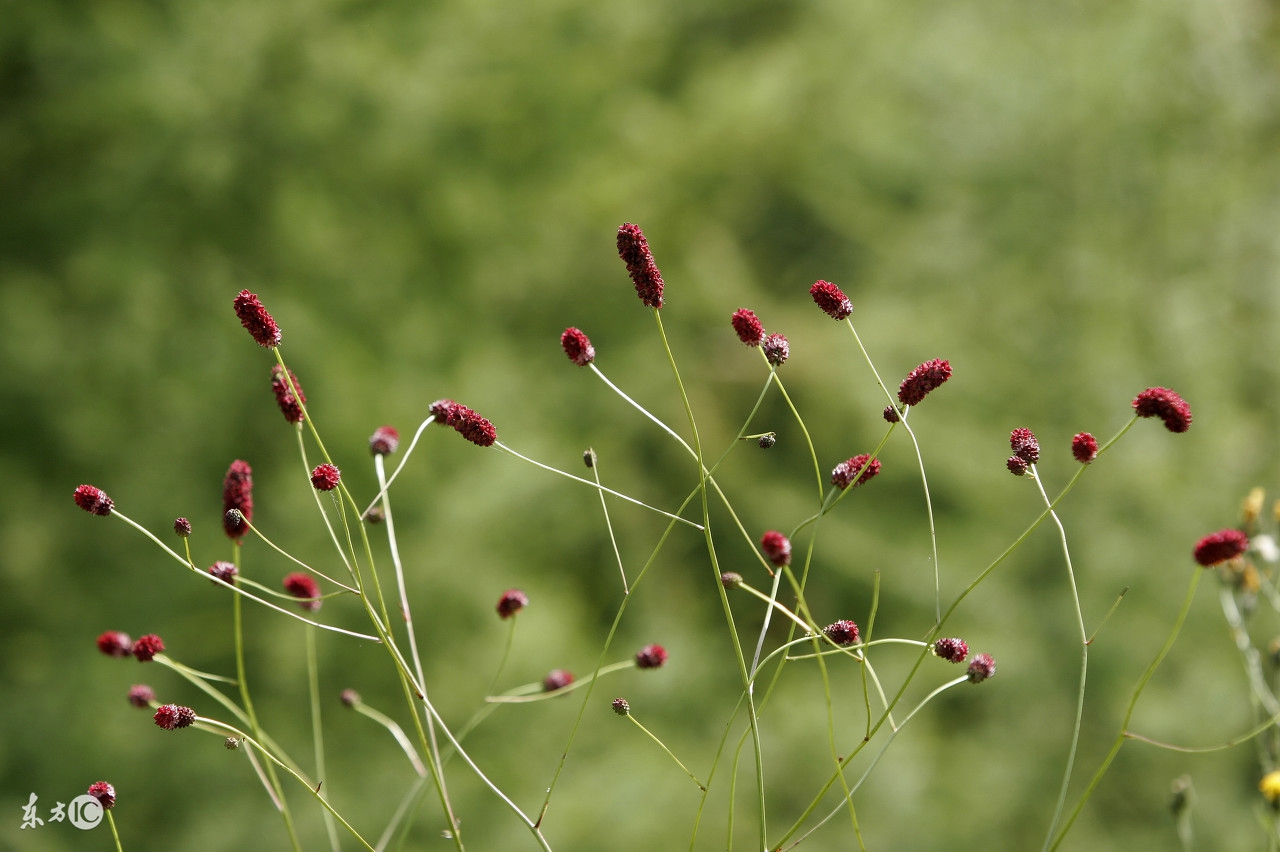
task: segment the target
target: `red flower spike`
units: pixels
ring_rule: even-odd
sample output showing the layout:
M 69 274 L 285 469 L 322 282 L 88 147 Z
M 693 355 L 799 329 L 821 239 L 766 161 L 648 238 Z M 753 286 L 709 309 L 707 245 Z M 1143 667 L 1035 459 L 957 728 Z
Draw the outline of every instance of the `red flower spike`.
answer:
M 161 637 L 155 634 L 148 634 L 141 637 L 133 644 L 132 653 L 140 662 L 149 662 L 158 654 L 164 651 L 165 647 Z
M 846 319 L 853 311 L 852 303 L 838 286 L 824 280 L 817 280 L 810 289 L 810 294 L 816 304 L 833 319 L 838 321 Z
M 1083 464 L 1089 464 L 1096 458 L 1098 450 L 1098 441 L 1089 433 L 1084 432 L 1074 435 L 1071 444 L 1072 454 L 1077 461 Z
M 1175 392 L 1167 388 L 1155 387 L 1144 390 L 1133 400 L 1132 405 L 1139 417 L 1160 417 L 1169 431 L 1176 433 L 1187 432 L 1192 422 L 1192 415 L 1189 405 Z
M 231 463 L 224 479 L 223 493 L 224 509 L 224 530 L 229 538 L 238 541 L 244 537 L 248 530 L 248 524 L 252 523 L 254 506 L 252 494 L 253 483 L 252 478 L 252 469 L 248 463 L 242 460 L 236 460 Z M 240 518 L 231 517 L 229 513 L 233 509 L 239 512 Z
M 496 606 L 496 610 L 501 619 L 506 619 L 515 615 L 530 603 L 528 597 L 523 591 L 516 589 L 510 589 L 502 594 Z
M 149 685 L 143 684 L 137 684 L 130 687 L 128 694 L 128 700 L 131 705 L 138 708 L 144 708 L 148 707 L 150 702 L 155 700 L 155 694 L 153 690 Z
M 246 289 L 241 291 L 232 302 L 235 312 L 244 327 L 258 344 L 267 348 L 278 346 L 282 337 L 279 327 L 256 295 Z
M 322 463 L 313 470 L 310 480 L 314 488 L 319 491 L 326 492 L 334 490 L 340 482 L 341 476 L 340 470 L 332 464 Z
M 1240 557 L 1249 549 L 1249 538 L 1241 531 L 1234 529 L 1225 529 L 1201 538 L 1195 546 L 1193 553 L 1195 561 L 1203 567 L 1210 567 Z
M 765 340 L 765 333 L 762 323 L 754 312 L 745 308 L 741 308 L 734 312 L 731 318 L 731 324 L 742 343 L 752 347 L 758 346 Z
M 283 586 L 286 592 L 296 597 L 306 599 L 299 603 L 300 609 L 312 612 L 319 610 L 321 606 L 320 594 L 318 585 L 310 575 L 300 572 L 288 574 L 283 580 Z
M 897 411 L 894 406 L 890 405 L 885 407 L 882 414 L 884 420 L 889 423 L 898 423 L 900 418 Z
M 153 717 L 156 725 L 165 730 L 173 730 L 190 726 L 196 720 L 196 712 L 191 708 L 174 704 L 167 704 L 158 708 Z
M 451 399 L 441 399 L 432 403 L 429 407 L 429 413 L 435 418 L 435 422 L 439 425 L 450 426 L 450 416 L 452 411 L 458 404 Z
M 760 544 L 765 555 L 774 566 L 782 567 L 790 564 L 792 548 L 789 540 L 781 532 L 770 530 L 762 536 Z
M 789 344 L 787 338 L 781 334 L 775 333 L 767 336 L 762 345 L 762 349 L 769 364 L 778 367 L 785 363 L 789 356 Z
M 977 684 L 993 677 L 996 672 L 996 663 L 990 655 L 981 652 L 973 658 L 967 670 L 968 678 L 971 683 Z
M 945 383 L 952 376 L 952 370 L 948 360 L 934 359 L 923 363 L 910 372 L 901 384 L 898 393 L 899 401 L 904 405 L 914 406 L 919 404 L 928 393 Z
M 113 501 L 101 490 L 92 485 L 82 484 L 76 488 L 73 495 L 76 505 L 85 511 L 100 516 L 109 516 L 113 509 Z
M 573 683 L 574 677 L 572 673 L 562 669 L 554 669 L 545 677 L 542 684 L 544 691 L 549 692 L 555 691 L 563 688 Z
M 180 517 L 174 520 L 174 532 L 180 537 L 185 538 L 190 536 L 192 531 L 192 526 L 189 520 L 184 517 Z
M 87 791 L 88 795 L 98 800 L 104 810 L 113 808 L 116 800 L 116 794 L 113 785 L 105 781 L 99 781 L 90 785 Z
M 568 358 L 580 367 L 592 363 L 595 357 L 595 350 L 586 334 L 576 327 L 569 327 L 562 333 L 561 342 L 562 347 Z
M 231 562 L 221 561 L 217 561 L 207 569 L 209 574 L 229 584 L 234 584 L 238 571 L 237 567 Z
M 967 644 L 960 638 L 942 638 L 935 642 L 932 650 L 935 656 L 953 663 L 961 663 L 967 658 L 969 651 Z
M 297 392 L 297 396 L 291 391 L 289 383 L 284 376 L 284 372 L 278 363 L 272 367 L 271 387 L 279 407 L 287 422 L 294 424 L 300 424 L 306 419 L 302 407 L 306 402 L 305 393 L 293 371 L 289 370 L 288 376 Z
M 131 655 L 133 646 L 131 638 L 125 633 L 118 631 L 106 631 L 98 636 L 96 642 L 99 651 L 106 655 L 114 657 L 127 657 Z
M 392 454 L 397 450 L 400 439 L 398 431 L 390 425 L 384 425 L 375 430 L 369 440 L 370 451 L 374 455 L 386 456 Z
M 1030 429 L 1024 428 L 1015 428 L 1010 435 L 1010 445 L 1015 455 L 1022 458 L 1028 465 L 1038 463 L 1040 449 L 1038 441 Z
M 636 653 L 635 658 L 636 667 L 640 669 L 650 669 L 659 668 L 664 665 L 668 658 L 668 653 L 663 646 L 656 644 L 651 644 L 645 646 Z
M 878 474 L 881 468 L 881 463 L 878 459 L 874 459 L 868 454 L 859 454 L 839 464 L 832 470 L 831 483 L 842 490 L 863 484 Z M 853 479 L 857 476 L 856 483 Z
M 490 421 L 465 406 L 455 403 L 449 413 L 449 424 L 467 440 L 481 447 L 487 447 L 496 442 L 496 429 Z
M 655 309 L 660 309 L 663 304 L 663 291 L 664 283 L 646 239 L 640 227 L 631 223 L 624 223 L 619 229 L 617 235 L 617 245 L 619 256 L 625 263 L 638 295 L 644 304 Z
M 1014 455 L 1009 458 L 1006 463 L 1007 469 L 1016 476 L 1023 476 L 1029 467 L 1027 461 L 1018 455 Z
M 860 638 L 860 632 L 857 624 L 850 620 L 840 620 L 824 628 L 823 633 L 835 644 L 843 647 L 857 644 Z

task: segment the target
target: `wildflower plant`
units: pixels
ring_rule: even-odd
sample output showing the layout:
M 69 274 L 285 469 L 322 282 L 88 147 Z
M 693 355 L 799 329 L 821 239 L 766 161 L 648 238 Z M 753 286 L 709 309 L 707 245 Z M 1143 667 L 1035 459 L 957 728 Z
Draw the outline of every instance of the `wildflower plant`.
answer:
M 941 566 L 924 450 L 913 429 L 917 410 L 932 394 L 965 393 L 966 371 L 937 356 L 920 362 L 895 385 L 883 380 L 853 321 L 854 303 L 839 285 L 820 279 L 806 289 L 817 308 L 837 324 L 823 323 L 876 392 L 849 391 L 875 430 L 830 438 L 848 443 L 833 457 L 821 452 L 786 384 L 790 340 L 753 309 L 726 305 L 722 332 L 759 377 L 755 405 L 738 413 L 738 434 L 716 438 L 698 417 L 687 384 L 707 377 L 682 369 L 662 316 L 677 308 L 641 227 L 627 222 L 616 231 L 616 249 L 637 296 L 636 321 L 652 320 L 683 421 L 668 424 L 607 377 L 608 346 L 597 349 L 583 329 L 566 326 L 558 343 L 581 377 L 636 411 L 683 459 L 684 490 L 645 500 L 608 481 L 598 453 L 588 448 L 576 473 L 528 456 L 486 416 L 447 396 L 422 405 L 422 419 L 412 434 L 379 425 L 363 449 L 325 445 L 320 400 L 306 395 L 285 359 L 282 328 L 258 296 L 245 289 L 233 298 L 234 315 L 274 363 L 263 370 L 262 395 L 272 394 L 298 445 L 297 487 L 314 501 L 317 539 L 328 541 L 332 554 L 323 564 L 305 561 L 279 545 L 280 531 L 256 526 L 253 469 L 246 459 L 232 461 L 224 478 L 221 521 L 228 542 L 182 517 L 172 524 L 181 549 L 131 519 L 95 484 L 74 488 L 74 504 L 90 514 L 117 519 L 136 529 L 177 563 L 230 597 L 233 673 L 203 673 L 178 661 L 190 649 L 168 648 L 157 633 L 132 639 L 111 629 L 95 639 L 103 655 L 158 663 L 159 675 L 127 689 L 130 704 L 152 710 L 154 725 L 167 732 L 192 728 L 243 758 L 282 823 L 272 847 L 304 848 L 300 823 L 322 822 L 330 847 L 386 848 L 415 819 L 429 822 L 458 851 L 467 848 L 471 825 L 502 819 L 523 827 L 530 848 L 551 849 L 560 845 L 554 803 L 582 730 L 606 730 L 612 714 L 628 718 L 689 777 L 689 848 L 829 848 L 862 845 L 861 825 L 877 818 L 859 807 L 893 745 L 946 692 L 967 703 L 989 700 L 990 688 L 967 688 L 1021 674 L 953 632 L 953 616 L 993 572 L 1018 570 L 1012 555 L 1043 525 L 1056 531 L 1080 652 L 1072 734 L 1061 746 L 1061 791 L 1044 809 L 1044 849 L 1058 849 L 1124 741 L 1134 706 L 1184 620 L 1201 568 L 1192 572 L 1191 590 L 1166 644 L 1137 684 L 1115 746 L 1085 784 L 1076 768 L 1091 646 L 1108 613 L 1085 619 L 1059 504 L 1141 418 L 1158 418 L 1174 434 L 1191 427 L 1191 407 L 1173 391 L 1157 386 L 1115 403 L 1114 436 L 1102 443 L 1086 432 L 1043 448 L 1029 426 L 1012 429 L 1007 467 L 1036 504 L 1023 532 L 998 555 Z M 414 451 L 422 440 L 447 441 L 450 453 L 500 453 L 509 464 L 530 463 L 564 489 L 585 489 L 599 497 L 599 514 L 589 522 L 616 563 L 617 600 L 590 667 L 547 658 L 541 675 L 514 686 L 506 673 L 524 609 L 542 606 L 520 589 L 494 590 L 494 613 L 507 632 L 487 694 L 466 714 L 442 709 L 449 685 L 427 678 L 423 658 L 431 653 L 409 593 L 391 496 L 421 474 Z M 677 536 L 701 554 L 697 590 L 723 617 L 723 631 L 707 664 L 728 675 L 734 690 L 716 739 L 680 756 L 635 716 L 644 680 L 688 677 L 677 641 L 664 635 L 632 652 L 618 647 L 633 599 L 661 596 L 666 551 Z M 850 567 L 821 545 L 826 518 L 877 501 L 887 479 L 918 495 L 927 517 L 932 572 L 884 579 L 874 566 Z M 334 743 L 323 713 L 337 705 L 368 719 L 404 757 L 403 800 L 383 825 L 354 825 L 344 815 L 346 797 L 359 794 L 355 783 L 330 797 L 325 753 Z M 308 691 L 311 755 L 288 753 L 274 732 L 287 721 L 258 715 L 253 696 L 272 687 L 270 677 L 248 671 L 244 653 L 247 607 L 296 622 L 304 637 Z M 495 775 L 469 747 L 468 736 L 502 707 L 509 730 L 521 728 L 520 706 L 553 701 L 572 708 L 562 728 L 541 730 L 559 746 L 550 766 L 527 766 L 538 795 Z M 767 759 L 786 720 L 774 703 L 780 686 L 796 676 L 815 678 L 825 725 L 808 733 L 824 756 L 822 769 L 804 790 L 778 790 Z M 730 457 L 774 446 L 784 434 L 799 447 L 815 477 L 807 496 L 770 501 L 767 515 L 755 515 L 720 479 Z M 354 689 L 320 688 L 317 634 L 371 647 L 398 688 L 401 706 L 373 707 Z M 886 635 L 877 624 L 883 581 L 926 589 L 930 605 L 896 620 L 915 625 L 908 635 Z M 1189 560 L 1215 570 L 1240 563 L 1263 541 L 1229 529 L 1202 539 Z M 643 559 L 623 558 L 612 519 L 620 511 L 648 514 L 662 525 Z M 827 598 L 810 592 L 816 577 L 836 585 L 849 570 L 861 570 L 872 592 L 853 612 L 837 612 Z M 462 813 L 452 791 L 460 784 L 486 789 L 491 810 Z M 880 455 L 892 441 L 909 446 L 916 465 L 885 465 Z M 188 682 L 204 696 L 189 706 L 168 701 L 174 679 Z M 355 496 L 349 473 L 370 465 L 377 491 Z M 1047 483 L 1038 466 L 1050 460 L 1072 472 L 1065 482 Z M 991 468 L 999 469 L 1004 435 L 988 435 Z M 628 699 L 595 688 L 601 678 L 635 690 Z M 771 422 L 764 402 L 780 398 L 787 421 Z M 703 819 L 714 805 L 730 813 L 727 827 Z M 1280 800 L 1280 781 L 1260 788 L 1269 801 Z M 539 653 L 535 637 L 523 636 L 522 652 Z M 747 837 L 734 814 L 749 816 Z

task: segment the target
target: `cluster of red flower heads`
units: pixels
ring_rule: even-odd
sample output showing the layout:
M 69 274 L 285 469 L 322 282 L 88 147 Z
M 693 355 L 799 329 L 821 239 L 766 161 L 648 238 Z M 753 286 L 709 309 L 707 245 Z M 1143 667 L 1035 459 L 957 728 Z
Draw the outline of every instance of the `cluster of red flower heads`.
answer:
M 487 447 L 496 443 L 496 430 L 492 423 L 469 408 L 452 400 L 443 399 L 433 402 L 429 408 L 430 413 L 436 418 L 436 422 L 453 428 L 469 441 L 481 447 Z

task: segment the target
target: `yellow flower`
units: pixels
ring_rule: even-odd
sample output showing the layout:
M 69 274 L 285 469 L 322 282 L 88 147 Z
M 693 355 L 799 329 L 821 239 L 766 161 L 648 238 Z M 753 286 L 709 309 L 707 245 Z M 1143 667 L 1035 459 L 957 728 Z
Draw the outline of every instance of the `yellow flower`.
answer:
M 1259 789 L 1267 800 L 1274 804 L 1280 802 L 1280 769 L 1269 773 L 1263 777 L 1259 783 Z

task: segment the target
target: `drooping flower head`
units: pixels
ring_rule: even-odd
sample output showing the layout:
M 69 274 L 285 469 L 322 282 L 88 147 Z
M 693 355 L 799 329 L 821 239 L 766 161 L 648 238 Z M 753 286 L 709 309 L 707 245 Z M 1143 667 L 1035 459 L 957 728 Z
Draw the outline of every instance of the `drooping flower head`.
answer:
M 663 304 L 663 291 L 664 283 L 646 239 L 640 227 L 631 223 L 625 223 L 618 229 L 617 244 L 619 256 L 624 261 L 637 293 L 644 304 L 655 309 L 660 309 Z
M 939 658 L 955 663 L 961 663 L 967 658 L 969 651 L 967 644 L 964 640 L 957 638 L 941 638 L 934 643 L 933 652 Z
M 562 333 L 561 340 L 562 348 L 569 359 L 579 366 L 585 366 L 593 362 L 595 357 L 595 350 L 586 334 L 576 327 L 569 327 Z
M 1189 405 L 1175 391 L 1162 387 L 1153 387 L 1142 391 L 1132 402 L 1133 408 L 1139 417 L 1160 417 L 1169 431 L 1176 433 L 1186 432 L 1192 422 L 1192 414 Z
M 1247 552 L 1249 545 L 1248 537 L 1241 531 L 1234 529 L 1224 529 L 1201 538 L 1194 547 L 1193 555 L 1196 562 L 1203 567 L 1211 567 L 1238 557 Z
M 560 669 L 555 669 L 547 674 L 543 681 L 543 687 L 544 691 L 549 692 L 555 691 L 568 686 L 573 683 L 574 677 L 572 673 L 566 670 Z
M 283 580 L 283 586 L 286 592 L 295 597 L 305 599 L 299 602 L 301 610 L 313 612 L 318 610 L 321 606 L 320 593 L 318 585 L 310 575 L 300 572 L 295 572 L 287 575 Z
M 1098 450 L 1098 442 L 1089 432 L 1082 432 L 1075 435 L 1072 440 L 1071 446 L 1073 457 L 1082 464 L 1089 464 L 1096 458 Z
M 138 708 L 144 708 L 148 707 L 151 701 L 155 700 L 155 694 L 153 690 L 149 685 L 143 684 L 136 684 L 130 687 L 127 698 L 131 705 Z
M 184 517 L 180 517 L 174 520 L 174 530 L 176 535 L 183 538 L 190 537 L 192 530 L 192 526 L 189 520 Z
M 279 327 L 256 295 L 246 289 L 241 291 L 232 302 L 235 312 L 244 327 L 258 344 L 267 348 L 276 347 L 281 341 L 282 335 Z
M 104 632 L 97 637 L 96 644 L 100 652 L 106 655 L 114 657 L 129 657 L 132 652 L 132 641 L 128 634 L 112 630 Z
M 921 364 L 910 372 L 901 384 L 898 393 L 899 401 L 904 405 L 914 406 L 919 404 L 927 394 L 941 385 L 951 377 L 952 370 L 948 360 L 932 359 Z
M 310 479 L 311 483 L 316 490 L 326 492 L 334 490 L 341 480 L 341 471 L 335 466 L 328 463 L 322 463 L 313 470 Z
M 487 447 L 496 442 L 496 430 L 491 422 L 466 406 L 451 400 L 439 400 L 431 405 L 430 410 L 440 423 L 450 426 L 470 442 L 482 447 Z
M 294 424 L 302 423 L 306 418 L 302 407 L 306 402 L 306 397 L 302 387 L 293 371 L 289 369 L 287 381 L 280 365 L 276 364 L 272 367 L 271 387 L 278 405 L 287 422 Z M 290 387 L 290 379 L 292 386 L 297 392 L 296 397 Z
M 248 530 L 248 524 L 252 523 L 254 506 L 252 491 L 253 486 L 252 469 L 247 462 L 237 459 L 231 463 L 224 479 L 223 493 L 224 509 L 224 530 L 229 538 L 238 541 L 244 537 Z M 238 519 L 227 514 L 233 509 L 241 515 Z
M 209 574 L 226 583 L 234 585 L 238 570 L 235 564 L 227 561 L 215 561 L 208 569 Z
M 863 484 L 878 474 L 881 469 L 881 463 L 879 459 L 873 458 L 868 454 L 859 454 L 837 465 L 832 471 L 831 480 L 832 484 L 842 490 Z
M 1040 448 L 1037 439 L 1029 428 L 1015 428 L 1010 435 L 1010 445 L 1015 455 L 1026 461 L 1028 465 L 1037 463 L 1039 459 Z
M 85 511 L 100 516 L 109 516 L 113 509 L 113 501 L 103 491 L 92 485 L 82 484 L 76 488 L 73 495 L 76 505 Z
M 980 683 L 994 676 L 996 672 L 996 663 L 990 655 L 981 652 L 973 658 L 967 670 L 968 678 L 971 683 Z
M 116 800 L 116 794 L 113 785 L 105 781 L 99 781 L 90 785 L 87 791 L 88 795 L 98 800 L 104 810 L 113 808 Z
M 815 303 L 834 320 L 845 320 L 853 311 L 853 307 L 851 302 L 840 288 L 833 283 L 823 280 L 818 280 L 811 287 L 809 292 Z
M 174 704 L 166 704 L 158 708 L 154 715 L 155 724 L 165 730 L 173 730 L 190 726 L 196 720 L 196 712 L 191 708 Z
M 835 645 L 846 646 L 857 644 L 860 638 L 860 632 L 857 624 L 850 620 L 841 620 L 830 624 L 822 631 Z
M 521 590 L 512 588 L 502 594 L 496 606 L 496 610 L 501 619 L 511 618 L 529 604 L 528 596 Z
M 777 367 L 785 363 L 789 356 L 789 344 L 787 338 L 779 333 L 773 333 L 766 337 L 762 345 L 762 349 L 769 364 Z
M 164 651 L 165 647 L 161 637 L 155 634 L 146 634 L 134 642 L 131 653 L 141 662 L 149 662 L 158 654 Z
M 668 660 L 668 653 L 663 646 L 656 644 L 649 644 L 640 649 L 635 656 L 636 667 L 642 669 L 652 669 L 661 667 Z
M 400 439 L 398 431 L 390 425 L 384 425 L 375 430 L 369 440 L 371 454 L 384 456 L 392 454 L 397 450 Z
M 758 346 L 765 340 L 765 331 L 761 322 L 755 313 L 745 308 L 741 308 L 734 312 L 731 318 L 731 323 L 742 344 L 753 347 Z
M 772 564 L 778 567 L 788 566 L 791 562 L 792 547 L 788 538 L 779 531 L 770 530 L 763 534 L 760 542 L 762 551 Z

